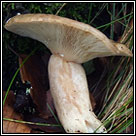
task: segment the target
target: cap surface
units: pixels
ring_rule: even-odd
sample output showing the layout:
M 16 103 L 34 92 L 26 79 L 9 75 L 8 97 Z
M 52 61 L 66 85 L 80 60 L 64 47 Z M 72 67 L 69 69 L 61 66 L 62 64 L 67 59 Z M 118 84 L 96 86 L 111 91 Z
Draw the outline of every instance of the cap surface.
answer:
M 54 54 L 58 54 L 63 57 L 64 57 L 65 60 L 79 63 L 83 63 L 89 60 L 97 57 L 101 57 L 115 55 L 119 54 L 119 52 L 115 45 L 101 32 L 98 30 L 94 28 L 89 25 L 73 20 L 66 18 L 53 15 L 49 14 L 27 14 L 23 15 L 18 15 L 14 17 L 13 17 L 6 23 L 5 28 L 10 31 L 20 35 L 23 36 L 32 38 L 37 40 L 41 42 L 47 46 L 51 51 Z

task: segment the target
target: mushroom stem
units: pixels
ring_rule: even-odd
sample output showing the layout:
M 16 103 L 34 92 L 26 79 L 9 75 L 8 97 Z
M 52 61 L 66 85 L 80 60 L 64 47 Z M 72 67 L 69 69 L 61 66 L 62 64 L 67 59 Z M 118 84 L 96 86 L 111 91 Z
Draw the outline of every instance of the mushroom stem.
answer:
M 73 62 L 69 62 L 65 61 L 63 57 L 55 55 L 52 55 L 49 62 L 49 67 L 48 67 L 50 83 L 50 88 L 54 103 L 59 119 L 64 128 L 67 133 L 94 133 L 97 128 L 100 127 L 96 132 L 96 133 L 100 133 L 107 132 L 105 128 L 102 124 L 97 118 L 92 109 L 91 100 L 90 102 L 88 87 L 85 73 L 83 67 L 79 64 Z

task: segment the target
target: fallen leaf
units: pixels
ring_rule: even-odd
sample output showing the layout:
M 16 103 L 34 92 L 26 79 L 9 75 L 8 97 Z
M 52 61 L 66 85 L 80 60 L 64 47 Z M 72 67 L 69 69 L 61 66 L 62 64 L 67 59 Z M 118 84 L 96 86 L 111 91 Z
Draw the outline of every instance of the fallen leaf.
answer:
M 15 102 L 15 97 L 13 92 L 11 90 L 8 95 L 4 105 L 3 108 L 3 117 L 6 118 L 11 119 L 18 120 L 22 121 L 22 117 L 21 114 L 16 113 L 14 110 L 13 106 Z M 3 120 L 3 133 L 29 133 L 31 132 L 31 128 L 30 128 L 25 124 L 14 122 L 9 121 L 5 120 Z M 3 92 L 3 99 L 5 95 L 5 92 Z
M 21 77 L 23 84 L 25 81 L 29 81 L 30 82 L 32 87 L 30 93 L 34 103 L 37 105 L 38 110 L 40 113 L 42 117 L 47 118 L 52 115 L 47 106 L 47 103 L 50 103 L 52 110 L 55 111 L 54 107 L 53 106 L 53 102 L 52 97 L 49 90 L 48 70 L 48 61 L 50 56 L 46 54 L 44 56 L 36 55 L 32 55 L 22 67 L 20 70 Z M 27 57 L 27 55 L 21 54 L 19 58 L 19 64 L 21 64 L 23 60 Z

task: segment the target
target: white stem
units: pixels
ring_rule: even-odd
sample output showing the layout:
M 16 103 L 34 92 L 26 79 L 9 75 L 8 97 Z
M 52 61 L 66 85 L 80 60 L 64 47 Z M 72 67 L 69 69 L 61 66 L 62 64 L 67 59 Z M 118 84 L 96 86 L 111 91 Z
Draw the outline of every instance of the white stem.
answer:
M 52 55 L 49 62 L 49 66 L 48 68 L 49 72 L 50 88 L 51 92 L 54 102 L 58 117 L 66 132 L 69 133 L 93 133 L 102 123 L 98 120 L 96 116 L 92 110 L 92 106 L 90 101 L 88 87 L 85 73 L 83 67 L 79 64 L 65 61 L 62 57 L 54 55 Z M 98 133 L 102 133 L 105 131 L 105 127 L 101 126 L 96 132 Z

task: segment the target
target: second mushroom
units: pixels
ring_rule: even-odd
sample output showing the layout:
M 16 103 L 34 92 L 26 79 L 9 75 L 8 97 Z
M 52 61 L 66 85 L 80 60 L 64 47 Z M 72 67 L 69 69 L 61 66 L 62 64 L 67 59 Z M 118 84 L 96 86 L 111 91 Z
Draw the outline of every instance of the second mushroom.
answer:
M 50 50 L 52 52 L 52 56 L 50 57 L 48 69 L 49 74 L 50 88 L 56 110 L 60 121 L 64 128 L 67 133 L 102 133 L 107 132 L 105 128 L 102 124 L 97 118 L 92 109 L 91 100 L 90 102 L 89 93 L 85 72 L 81 64 L 90 60 L 97 57 L 113 56 L 114 55 L 132 56 L 131 52 L 125 45 L 116 43 L 110 40 L 102 33 L 89 25 L 75 21 L 70 19 L 57 16 L 53 15 L 41 14 L 26 14 L 24 15 L 18 15 L 12 18 L 6 23 L 5 28 L 10 31 L 23 36 L 32 38 L 37 40 L 41 42 L 47 46 Z

